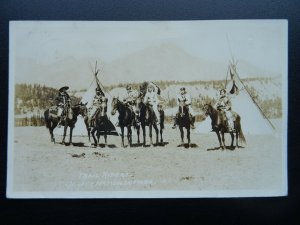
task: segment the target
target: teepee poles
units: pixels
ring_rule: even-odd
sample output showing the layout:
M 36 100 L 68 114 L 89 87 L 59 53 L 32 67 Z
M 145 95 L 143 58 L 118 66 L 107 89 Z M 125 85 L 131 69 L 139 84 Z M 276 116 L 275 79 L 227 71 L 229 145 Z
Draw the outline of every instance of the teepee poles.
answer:
M 236 67 L 235 66 L 233 67 L 234 64 L 231 63 L 231 69 L 233 69 L 234 75 L 238 80 L 246 91 L 248 95 L 248 97 L 249 95 L 252 101 L 255 105 L 259 111 L 268 122 L 270 126 L 271 126 L 274 131 L 275 129 L 275 128 L 271 121 L 268 119 L 264 113 L 261 108 L 256 102 L 251 94 L 244 84 L 242 80 L 240 78 L 236 70 Z

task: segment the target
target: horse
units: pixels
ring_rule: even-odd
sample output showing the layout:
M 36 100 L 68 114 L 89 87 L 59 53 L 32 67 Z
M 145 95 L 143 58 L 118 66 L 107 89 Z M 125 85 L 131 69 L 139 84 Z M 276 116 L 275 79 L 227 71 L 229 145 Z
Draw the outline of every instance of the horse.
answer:
M 92 127 L 91 132 L 89 128 L 88 131 L 88 132 L 90 131 L 92 135 L 94 142 L 94 146 L 96 147 L 99 142 L 100 136 L 101 131 L 103 130 L 104 131 L 105 147 L 107 144 L 107 126 L 108 122 L 107 111 L 107 99 L 106 97 L 105 101 L 102 101 L 96 113 L 95 118 L 95 125 L 96 126 Z M 97 130 L 97 138 L 96 140 L 95 133 Z M 90 136 L 89 137 L 90 139 Z
M 225 117 L 224 112 L 220 111 L 216 109 L 210 104 L 204 104 L 204 109 L 206 116 L 210 116 L 210 117 L 212 121 L 212 127 L 213 129 L 216 133 L 217 134 L 220 146 L 219 149 L 220 147 L 223 151 L 226 147 L 224 134 L 228 132 L 231 136 L 231 143 L 230 148 L 232 149 L 242 147 L 240 146 L 239 145 L 239 138 L 242 143 L 246 143 L 246 140 L 243 133 L 241 125 L 241 118 L 237 113 L 233 112 L 235 119 L 236 117 L 234 124 L 234 128 L 233 132 L 228 130 L 228 125 Z M 236 145 L 234 148 L 234 133 L 236 137 Z
M 114 97 L 111 104 L 111 109 L 112 107 L 111 114 L 114 116 L 117 110 L 119 114 L 118 121 L 119 125 L 121 129 L 121 133 L 122 147 L 124 147 L 124 129 L 126 126 L 127 130 L 127 137 L 129 145 L 130 148 L 132 145 L 132 131 L 131 127 L 135 121 L 134 122 L 134 117 L 135 117 L 134 113 L 125 103 L 121 102 L 118 98 Z M 139 139 L 140 131 L 140 127 L 141 126 L 137 125 L 135 127 L 137 131 L 138 141 L 138 145 L 140 142 L 140 137 Z
M 83 115 L 81 116 L 85 117 L 87 112 L 86 104 L 79 103 L 71 107 L 67 107 L 65 110 L 65 115 L 66 115 L 64 120 L 62 120 L 62 124 L 64 127 L 64 131 L 63 138 L 61 143 L 65 145 L 65 140 L 67 129 L 69 126 L 70 128 L 70 136 L 69 143 L 71 146 L 72 142 L 72 135 L 73 129 L 77 120 L 78 115 Z M 60 118 L 50 113 L 50 108 L 45 110 L 44 115 L 45 122 L 46 126 L 49 130 L 49 131 L 51 138 L 51 142 L 55 143 L 55 139 L 54 136 L 53 131 L 56 127 L 60 119 Z
M 187 132 L 187 139 L 188 143 L 186 144 L 190 145 L 191 140 L 190 139 L 190 134 L 191 122 L 190 115 L 188 107 L 185 103 L 184 101 L 180 101 L 179 103 L 177 120 L 177 124 L 178 124 L 181 136 L 181 143 L 183 146 L 184 142 L 184 129 L 182 128 L 185 128 Z
M 156 133 L 156 144 L 158 144 L 158 128 L 156 122 L 156 117 L 154 112 L 152 108 L 149 104 L 145 104 L 140 97 L 136 100 L 136 104 L 137 112 L 140 116 L 140 121 L 143 133 L 143 146 L 146 146 L 146 126 L 150 127 L 149 128 L 149 132 L 150 142 L 151 146 L 153 146 L 152 135 L 152 127 L 153 127 Z M 163 142 L 162 133 L 163 133 L 164 125 L 164 112 L 161 108 L 159 111 L 160 115 L 160 134 L 161 140 L 160 138 L 161 143 Z

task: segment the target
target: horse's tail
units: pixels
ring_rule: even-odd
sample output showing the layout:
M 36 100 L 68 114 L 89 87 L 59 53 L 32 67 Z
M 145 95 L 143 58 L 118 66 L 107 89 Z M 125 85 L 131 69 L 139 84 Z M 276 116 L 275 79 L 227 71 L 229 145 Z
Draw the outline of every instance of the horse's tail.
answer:
M 246 140 L 243 133 L 242 129 L 240 129 L 239 136 L 239 140 L 242 142 L 240 143 L 246 144 Z
M 246 144 L 246 140 L 242 130 L 241 123 L 241 119 L 239 115 L 237 118 L 237 122 L 239 135 L 239 139 L 241 143 Z
M 51 126 L 51 122 L 49 113 L 49 109 L 47 109 L 44 113 L 44 117 L 46 128 L 50 128 Z

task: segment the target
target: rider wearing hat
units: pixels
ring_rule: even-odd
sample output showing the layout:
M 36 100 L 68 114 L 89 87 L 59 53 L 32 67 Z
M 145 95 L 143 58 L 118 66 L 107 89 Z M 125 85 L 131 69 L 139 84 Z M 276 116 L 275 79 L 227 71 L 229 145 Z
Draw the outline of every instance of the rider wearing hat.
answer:
M 186 87 L 182 87 L 181 89 L 180 87 L 180 94 L 177 95 L 177 104 L 179 107 L 180 102 L 184 102 L 188 109 L 190 115 L 191 127 L 193 129 L 195 128 L 194 124 L 195 120 L 195 114 L 191 106 L 192 100 L 191 102 L 191 97 L 187 92 L 185 88 Z M 178 114 L 177 112 L 175 119 L 174 120 L 174 124 L 172 128 L 175 129 L 177 124 Z
M 220 96 L 216 104 L 216 108 L 220 111 L 224 112 L 225 115 L 228 123 L 228 127 L 229 131 L 233 131 L 234 129 L 234 119 L 235 119 L 231 110 L 232 105 L 231 102 L 230 98 L 228 97 L 227 92 L 225 89 L 221 89 L 219 92 Z
M 147 89 L 147 91 L 144 97 L 144 101 L 142 101 L 146 104 L 149 104 L 152 108 L 155 114 L 157 120 L 157 124 L 160 124 L 160 115 L 158 111 L 158 106 L 159 102 L 157 94 L 157 88 L 154 84 L 150 83 L 149 82 Z
M 63 86 L 65 87 L 61 87 L 59 90 L 58 96 L 56 97 L 58 110 L 58 116 L 60 119 L 58 123 L 58 127 L 60 127 L 62 122 L 65 118 L 67 110 L 70 105 L 70 97 L 66 91 L 70 88 L 67 86 Z

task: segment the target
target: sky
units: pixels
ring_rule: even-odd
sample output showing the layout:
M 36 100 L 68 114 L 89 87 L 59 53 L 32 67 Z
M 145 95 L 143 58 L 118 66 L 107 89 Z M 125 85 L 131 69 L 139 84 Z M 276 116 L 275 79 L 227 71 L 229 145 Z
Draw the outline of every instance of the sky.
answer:
M 134 22 L 118 21 L 102 21 L 97 22 L 89 21 L 84 22 L 76 21 L 16 21 L 10 22 L 10 62 L 20 58 L 30 59 L 38 64 L 47 65 L 63 60 L 68 57 L 73 57 L 77 59 L 92 58 L 99 59 L 108 63 L 152 46 L 158 46 L 163 43 L 168 43 L 179 47 L 189 54 L 195 57 L 227 64 L 232 57 L 236 59 L 245 61 L 257 67 L 274 74 L 281 74 L 286 70 L 287 48 L 287 21 L 283 20 L 231 20 L 227 21 L 138 21 Z M 13 64 L 16 68 L 18 65 Z

